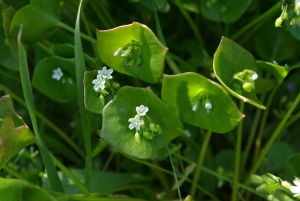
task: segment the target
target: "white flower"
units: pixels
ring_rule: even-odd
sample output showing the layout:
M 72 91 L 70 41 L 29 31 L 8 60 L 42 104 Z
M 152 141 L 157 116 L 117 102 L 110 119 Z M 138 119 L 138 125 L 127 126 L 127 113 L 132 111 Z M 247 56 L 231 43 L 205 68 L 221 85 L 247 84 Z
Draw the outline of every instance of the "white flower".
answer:
M 136 130 L 140 130 L 140 126 L 144 124 L 144 120 L 141 120 L 139 115 L 137 115 L 133 118 L 131 118 L 128 120 L 130 123 L 129 128 L 131 129 L 135 128 Z
M 112 75 L 113 71 L 112 69 L 108 69 L 104 66 L 101 71 L 100 69 L 98 72 L 98 74 L 102 76 L 103 79 L 112 79 L 111 73 Z
M 58 68 L 53 70 L 52 78 L 58 80 L 59 81 L 63 75 L 63 73 L 59 67 Z
M 251 76 L 252 80 L 256 80 L 258 78 L 258 74 L 256 73 L 255 73 Z
M 97 75 L 97 79 L 94 79 L 92 82 L 94 85 L 93 89 L 96 91 L 99 91 L 99 89 L 103 89 L 105 88 L 105 84 L 106 80 L 102 78 L 102 77 L 101 75 Z
M 300 180 L 297 178 L 293 181 L 296 186 L 291 186 L 290 191 L 291 189 L 291 192 L 295 194 L 294 197 L 296 197 L 300 195 Z
M 149 110 L 148 107 L 143 106 L 145 105 L 140 105 L 142 106 L 136 107 L 136 109 L 137 115 L 141 116 L 145 116 L 148 110 Z

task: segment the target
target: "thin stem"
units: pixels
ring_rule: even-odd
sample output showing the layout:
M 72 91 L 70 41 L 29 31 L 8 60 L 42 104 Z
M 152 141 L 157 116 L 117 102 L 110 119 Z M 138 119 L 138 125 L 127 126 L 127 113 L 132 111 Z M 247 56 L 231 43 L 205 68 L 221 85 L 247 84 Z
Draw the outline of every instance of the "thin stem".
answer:
M 238 126 L 237 135 L 236 148 L 235 161 L 234 176 L 232 185 L 233 191 L 232 189 L 232 194 L 231 201 L 235 201 L 237 200 L 238 188 L 239 179 L 240 171 L 241 150 L 242 138 L 243 121 L 241 121 Z M 240 110 L 243 114 L 244 110 L 244 102 L 242 101 L 240 101 Z
M 6 72 L 1 69 L 0 70 L 0 74 L 4 75 L 6 77 L 18 82 L 20 82 L 20 79 L 18 77 L 14 76 L 9 73 Z
M 117 26 L 114 20 L 111 16 L 109 12 L 108 12 L 106 8 L 104 8 L 102 3 L 99 1 L 97 2 L 99 3 L 98 6 L 99 7 L 101 11 L 108 20 L 109 24 L 110 22 L 110 27 L 115 27 Z
M 85 194 L 90 194 L 90 192 L 78 179 L 74 174 L 69 171 L 69 169 L 64 166 L 55 156 L 50 153 L 52 159 L 59 169 L 67 175 Z
M 294 115 L 290 117 L 290 118 L 286 123 L 283 128 L 283 131 L 285 129 L 293 123 L 300 118 L 300 112 L 299 112 Z
M 180 74 L 181 72 L 178 67 L 174 61 L 170 56 L 166 55 L 166 61 L 170 68 L 173 72 L 175 74 Z
M 36 45 L 47 53 L 52 56 L 56 54 L 52 53 L 54 52 L 50 50 L 46 45 L 41 42 L 37 42 L 39 43 L 36 43 Z
M 261 151 L 261 152 L 258 159 L 254 165 L 252 167 L 248 175 L 247 179 L 245 183 L 247 185 L 249 184 L 250 176 L 253 174 L 255 174 L 265 158 L 265 157 L 268 152 L 270 148 L 281 132 L 288 119 L 289 118 L 299 102 L 300 102 L 300 93 L 299 93 L 296 98 L 292 105 L 290 107 L 273 134 L 272 135 L 270 139 L 269 137 L 269 140 Z
M 36 116 L 40 119 L 48 126 L 54 131 L 72 147 L 83 159 L 85 158 L 85 154 L 84 154 L 79 146 L 63 131 L 52 122 L 46 117 L 41 113 L 36 110 L 35 109 Z M 3 89 L 14 99 L 17 101 L 26 108 L 27 108 L 26 103 L 16 94 L 9 89 L 7 88 Z
M 260 127 L 258 133 L 255 143 L 255 150 L 253 160 L 253 164 L 257 163 L 256 162 L 260 151 L 261 145 L 262 140 L 264 131 L 265 130 L 265 126 L 267 121 L 267 119 L 270 109 L 271 104 L 274 96 L 276 92 L 280 85 L 280 83 L 278 83 L 273 89 L 271 92 L 271 93 L 268 98 L 266 106 L 266 110 L 264 111 L 262 119 L 260 123 Z
M 199 179 L 200 179 L 201 169 L 202 168 L 208 146 L 212 133 L 213 132 L 208 130 L 205 136 L 200 153 L 199 154 L 198 162 L 196 168 L 192 185 L 191 189 L 190 194 L 192 197 L 195 197 L 196 193 L 196 189 Z
M 278 2 L 278 3 L 274 5 L 274 6 L 258 17 L 254 20 L 252 21 L 237 32 L 230 38 L 233 40 L 235 40 L 239 37 L 246 32 L 255 25 L 257 24 L 263 20 L 277 11 L 281 8 L 281 2 Z
M 186 67 L 187 70 L 191 72 L 192 72 L 196 71 L 186 62 L 182 59 L 176 55 L 173 54 L 169 52 L 167 52 L 167 55 L 171 58 L 179 63 L 183 66 Z
M 83 11 L 81 17 L 84 23 L 86 31 L 87 31 L 89 37 L 92 38 L 93 38 L 93 33 L 92 35 L 91 29 L 89 25 L 88 21 Z M 95 43 L 91 42 L 91 44 L 95 57 L 99 56 L 98 55 L 97 52 L 97 48 Z
M 30 181 L 18 172 L 14 170 L 14 169 L 10 167 L 6 164 L 6 165 L 3 166 L 3 169 L 7 171 L 8 173 L 12 175 L 16 178 L 27 182 L 30 183 L 31 183 Z
M 93 10 L 96 14 L 100 20 L 103 25 L 107 28 L 109 28 L 107 29 L 111 28 L 108 22 L 102 14 L 98 8 L 97 4 L 95 3 L 98 1 L 91 1 L 91 6 Z
M 60 27 L 72 33 L 76 32 L 75 31 L 73 28 L 67 25 L 62 22 L 60 22 L 59 25 Z M 82 33 L 80 33 L 80 36 L 84 39 L 92 43 L 97 44 L 97 41 L 93 38 L 89 37 L 89 36 Z
M 182 14 L 185 18 L 192 29 L 192 30 L 194 33 L 200 45 L 204 50 L 205 48 L 205 46 L 201 35 L 198 28 L 186 10 L 183 6 L 181 0 L 177 0 L 175 1 L 180 10 Z

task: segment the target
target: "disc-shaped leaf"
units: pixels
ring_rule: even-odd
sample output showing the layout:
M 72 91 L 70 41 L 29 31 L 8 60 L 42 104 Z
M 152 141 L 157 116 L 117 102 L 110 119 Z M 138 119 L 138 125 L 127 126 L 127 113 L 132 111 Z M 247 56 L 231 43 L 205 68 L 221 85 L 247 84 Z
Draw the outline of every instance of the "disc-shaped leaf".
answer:
M 214 71 L 217 78 L 222 85 L 233 95 L 242 100 L 262 109 L 266 109 L 265 108 L 257 97 L 256 94 L 255 89 L 253 89 L 249 92 L 243 90 L 242 83 L 235 79 L 234 78 L 234 74 L 241 72 L 247 69 L 252 71 L 257 72 L 257 68 L 255 60 L 251 53 L 246 50 L 233 41 L 223 36 L 222 39 L 216 52 L 214 56 L 213 65 Z M 235 86 L 239 86 L 240 90 L 238 90 Z
M 53 56 L 44 59 L 40 61 L 37 65 L 34 70 L 32 83 L 37 89 L 45 95 L 54 100 L 60 102 L 69 102 L 77 97 L 77 93 L 75 77 L 75 64 L 74 59 L 65 59 L 57 56 Z M 62 70 L 63 76 L 58 80 L 53 78 L 54 73 L 58 68 Z
M 101 114 L 105 104 L 107 104 L 109 101 L 113 99 L 113 95 L 112 95 L 111 91 L 108 90 L 109 95 L 108 93 L 105 97 L 105 102 L 104 106 L 101 102 L 99 98 L 100 94 L 97 94 L 94 89 L 93 90 L 94 84 L 91 82 L 97 77 L 98 73 L 98 71 L 89 71 L 85 73 L 84 78 L 84 97 L 85 105 L 86 109 L 94 113 Z
M 146 82 L 151 83 L 155 83 L 159 81 L 162 76 L 164 68 L 165 58 L 167 48 L 162 45 L 151 30 L 146 26 L 140 23 L 134 22 L 133 24 L 121 26 L 113 29 L 107 30 L 98 30 L 97 33 L 98 53 L 101 60 L 107 65 L 117 71 L 121 73 L 136 77 Z M 134 40 L 142 43 L 141 64 L 137 66 L 132 67 L 125 64 L 123 58 L 119 55 L 114 57 L 114 54 L 118 48 L 123 47 L 132 41 Z
M 251 2 L 251 0 L 242 0 L 244 1 L 237 0 L 217 1 L 207 0 L 203 0 L 201 4 L 201 10 L 204 16 L 208 19 L 212 21 L 215 21 L 227 23 L 232 23 L 239 19 L 243 13 L 244 13 Z
M 115 96 L 114 100 L 110 102 L 104 107 L 103 114 L 103 123 L 101 133 L 101 137 L 105 139 L 109 143 L 121 151 L 130 156 L 142 159 L 147 159 L 152 157 L 170 141 L 182 134 L 183 127 L 181 122 L 164 102 L 160 99 L 148 88 L 144 88 L 122 87 Z M 143 105 L 149 108 L 149 109 L 146 115 L 150 118 L 157 124 L 161 126 L 163 133 L 157 135 L 151 140 L 146 139 L 141 133 L 140 139 L 141 137 L 140 143 L 135 142 L 135 129 L 129 130 L 129 119 L 135 117 L 136 113 L 136 107 L 142 105 Z
M 0 169 L 13 157 L 18 153 L 25 147 L 35 142 L 36 141 L 35 137 L 31 132 L 27 126 L 23 121 L 22 118 L 17 115 L 14 110 L 10 98 L 7 96 L 5 96 L 0 99 L 0 119 L 2 123 L 0 125 Z
M 22 42 L 27 42 L 32 43 L 40 40 L 47 37 L 54 32 L 54 31 L 58 26 L 60 22 L 59 18 L 60 6 L 58 0 L 45 1 L 35 0 L 31 0 L 29 5 L 26 6 L 17 11 L 14 16 L 10 28 L 10 34 L 13 38 L 17 38 L 18 32 L 21 24 L 23 24 Z
M 163 80 L 162 95 L 162 99 L 182 121 L 217 133 L 224 133 L 234 129 L 242 118 L 241 112 L 239 111 L 229 95 L 220 85 L 196 73 L 185 73 L 176 75 L 164 76 Z M 209 95 L 209 99 L 212 105 L 212 109 L 208 113 L 204 106 L 200 102 L 196 111 L 193 111 L 193 100 L 200 92 L 205 90 Z

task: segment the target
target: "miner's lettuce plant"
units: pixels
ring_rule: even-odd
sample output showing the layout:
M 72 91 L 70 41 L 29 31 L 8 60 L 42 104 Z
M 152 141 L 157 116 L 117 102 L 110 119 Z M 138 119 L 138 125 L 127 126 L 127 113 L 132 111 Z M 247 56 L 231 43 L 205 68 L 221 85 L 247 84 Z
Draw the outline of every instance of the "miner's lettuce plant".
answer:
M 42 200 L 65 201 L 69 200 L 130 201 L 155 200 L 300 200 L 299 179 L 300 153 L 298 135 L 300 88 L 299 56 L 300 4 L 298 0 L 267 1 L 207 0 L 198 1 L 168 0 L 88 1 L 28 0 L 0 0 L 1 15 L 0 45 L 0 199 L 29 201 Z

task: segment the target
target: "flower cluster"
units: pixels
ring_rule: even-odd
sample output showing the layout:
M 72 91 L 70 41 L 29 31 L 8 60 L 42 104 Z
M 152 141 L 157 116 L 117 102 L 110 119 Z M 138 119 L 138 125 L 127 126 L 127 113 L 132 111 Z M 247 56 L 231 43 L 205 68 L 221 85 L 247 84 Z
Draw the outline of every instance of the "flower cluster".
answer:
M 280 178 L 268 173 L 265 174 L 261 176 L 257 175 L 251 175 L 251 177 L 250 181 L 255 184 L 260 185 L 255 189 L 260 193 L 262 193 L 267 195 L 267 200 L 294 200 L 293 197 L 297 197 L 300 196 L 300 180 L 297 178 L 293 181 L 296 186 L 292 186 L 289 182 L 285 181 L 284 181 Z
M 203 104 L 203 105 L 207 111 L 208 114 L 210 112 L 212 108 L 212 104 L 209 98 L 210 94 L 205 90 L 201 90 L 198 94 L 198 95 L 193 98 L 192 103 L 192 110 L 195 111 L 197 110 L 199 104 Z
M 116 56 L 120 55 L 123 59 L 124 62 L 126 66 L 135 67 L 133 66 L 138 66 L 141 64 L 142 58 L 141 54 L 142 52 L 142 43 L 138 41 L 132 40 L 133 41 L 129 43 L 122 47 L 120 47 L 115 51 L 114 56 Z
M 163 132 L 162 129 L 159 124 L 154 123 L 154 121 L 145 114 L 148 112 L 149 108 L 143 105 L 141 105 L 135 108 L 137 113 L 134 118 L 130 118 L 128 121 L 130 122 L 129 127 L 129 128 L 131 131 L 134 127 L 136 130 L 135 137 L 135 141 L 139 144 L 141 139 L 140 134 L 143 134 L 144 137 L 149 140 L 153 140 L 153 136 L 154 137 L 157 135 L 154 133 L 159 133 L 159 134 Z
M 280 17 L 277 18 L 275 22 L 275 27 L 281 27 L 282 22 L 285 20 L 291 19 L 290 24 L 291 25 L 293 26 L 298 25 L 299 27 L 300 23 L 300 0 L 294 0 L 294 4 L 291 4 L 294 6 L 292 6 L 285 1 L 283 1 L 282 8 L 282 12 L 280 16 Z
M 243 83 L 243 89 L 247 92 L 251 92 L 252 89 L 255 89 L 255 83 L 254 81 L 258 78 L 258 74 L 252 70 L 246 69 L 241 72 L 234 74 L 234 79 L 238 80 Z
M 115 89 L 119 88 L 119 84 L 113 81 L 112 80 L 113 77 L 112 76 L 113 70 L 111 69 L 107 69 L 107 67 L 105 66 L 101 69 L 103 70 L 98 70 L 98 74 L 96 78 L 92 82 L 94 85 L 93 89 L 98 93 L 100 93 L 99 99 L 104 106 L 105 100 L 104 96 L 105 96 L 110 93 L 106 90 L 108 88 L 113 94 L 115 93 Z

